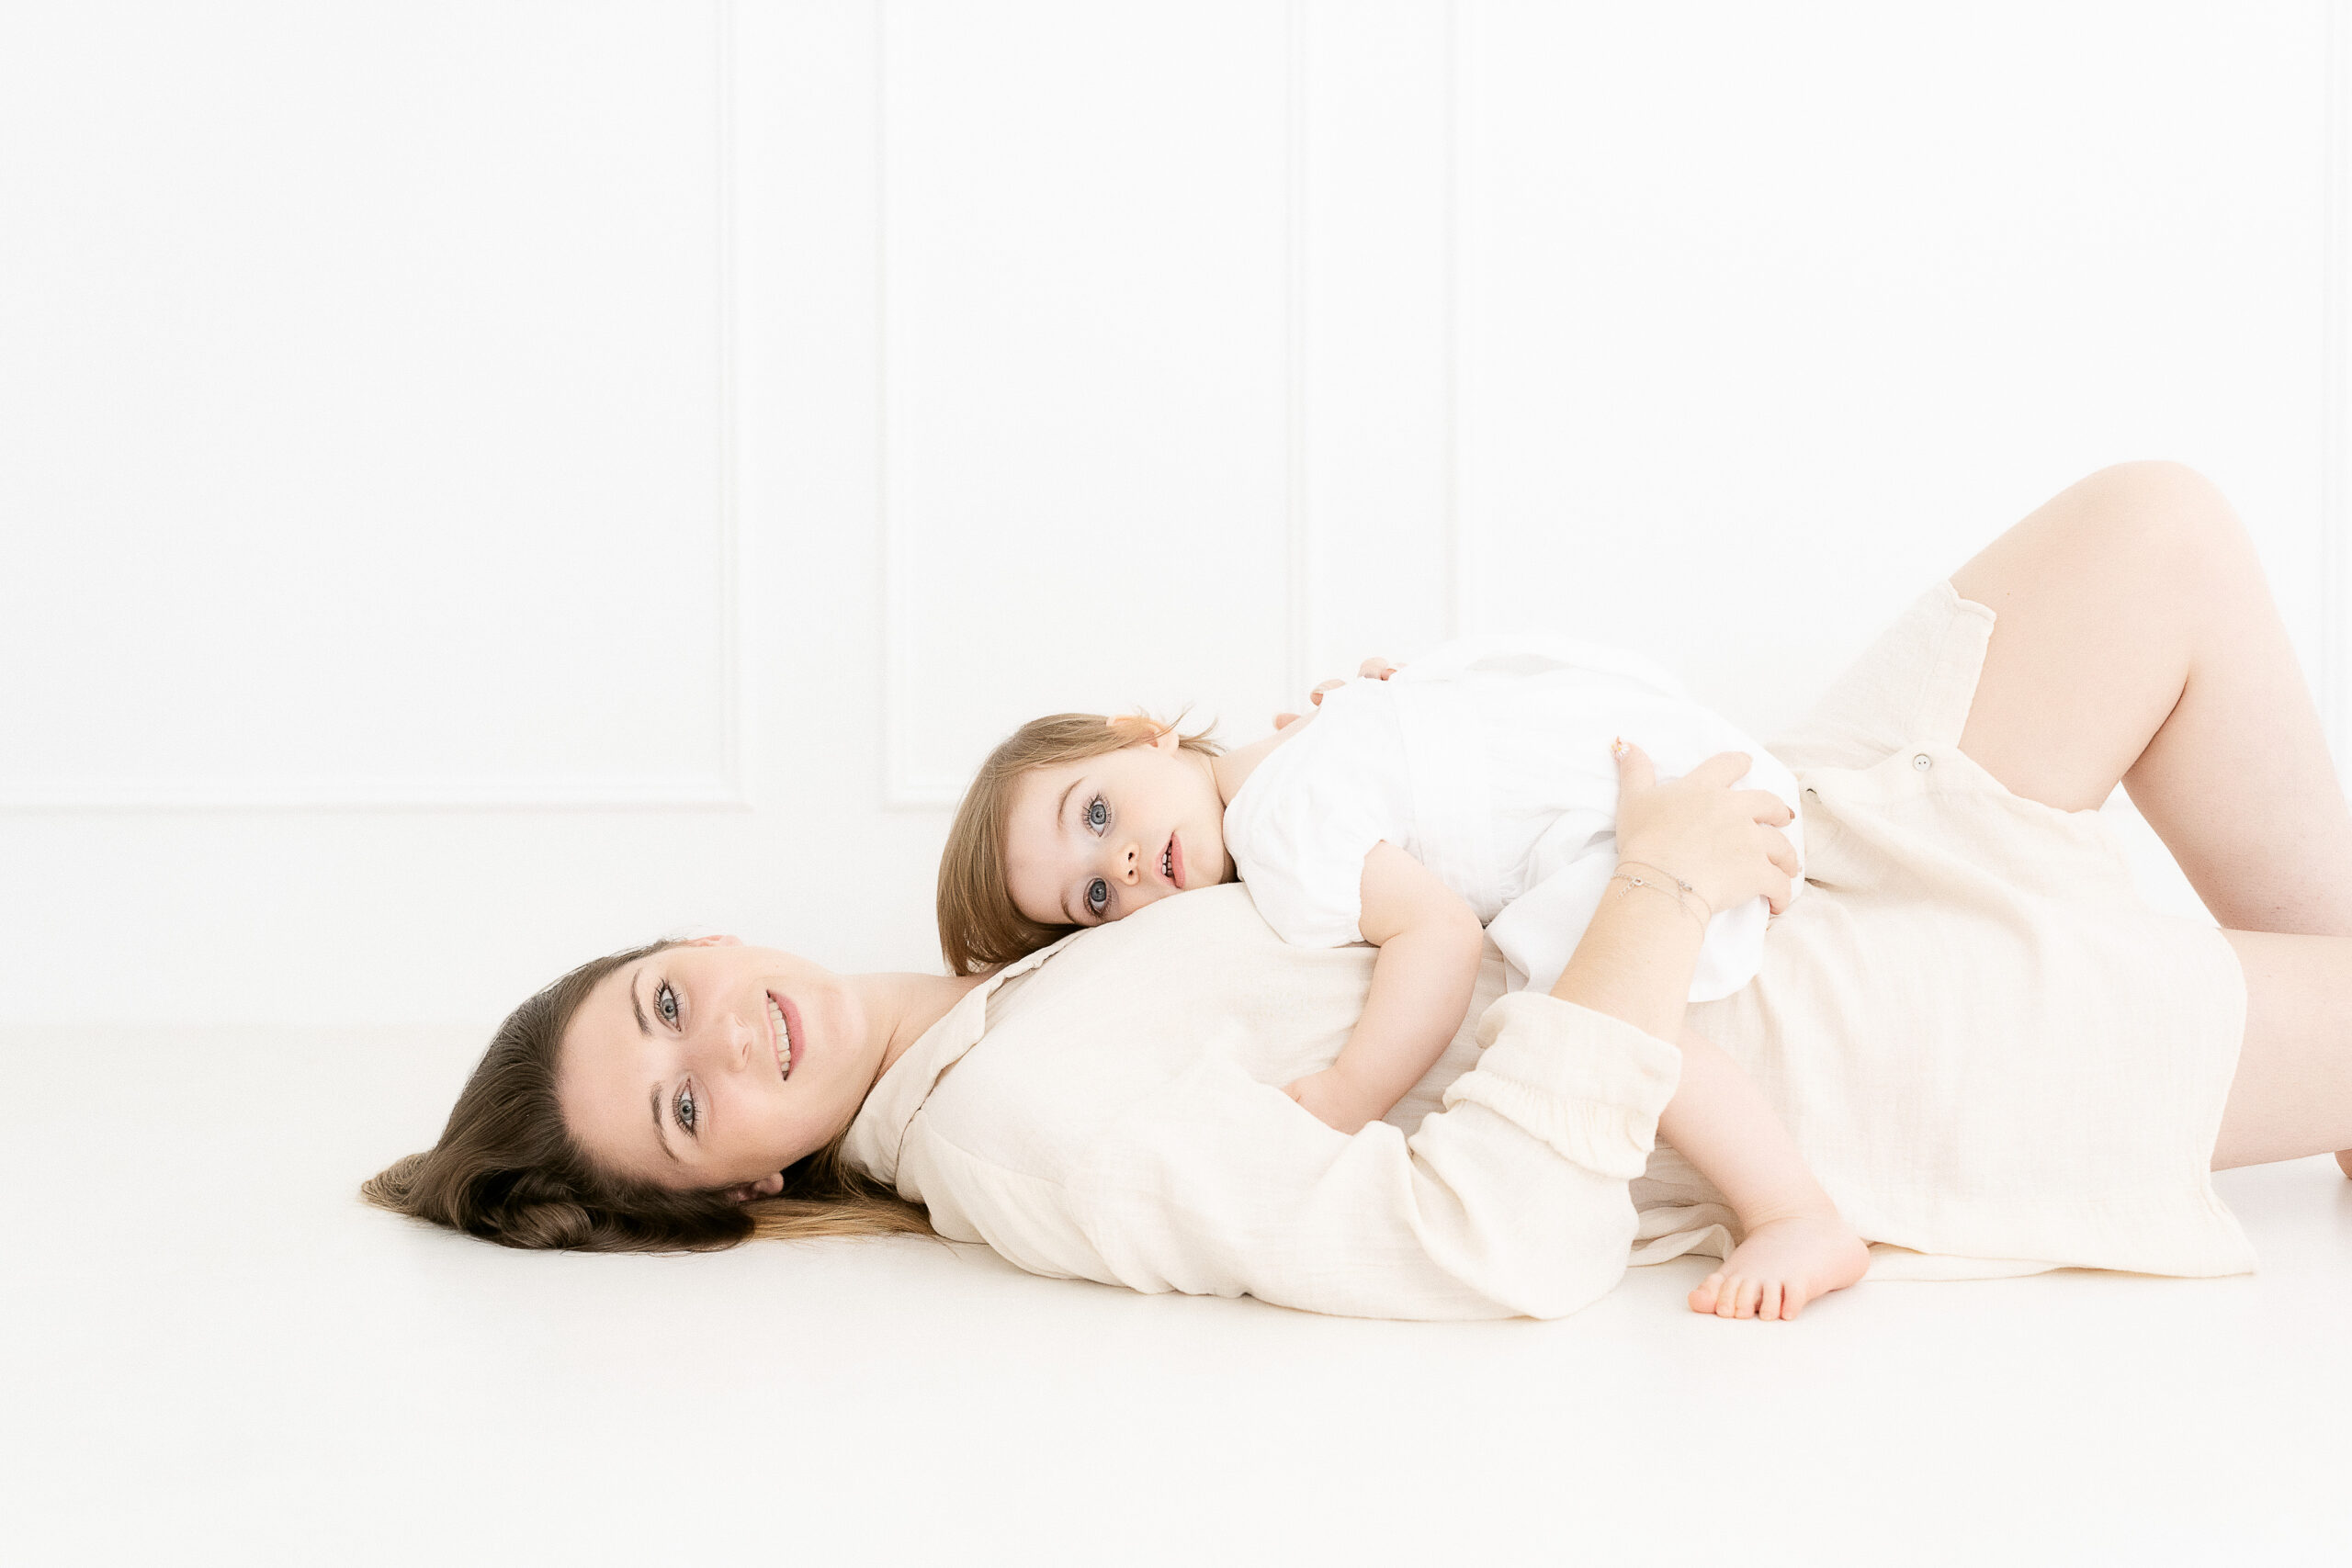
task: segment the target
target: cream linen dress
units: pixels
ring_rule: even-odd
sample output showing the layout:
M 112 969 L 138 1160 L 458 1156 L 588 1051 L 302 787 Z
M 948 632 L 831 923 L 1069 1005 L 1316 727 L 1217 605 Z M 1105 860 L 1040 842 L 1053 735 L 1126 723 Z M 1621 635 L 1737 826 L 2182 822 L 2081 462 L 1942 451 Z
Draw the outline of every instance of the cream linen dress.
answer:
M 1464 1029 L 1389 1116 L 1350 1137 L 1326 1127 L 1277 1087 L 1329 1063 L 1359 1014 L 1376 951 L 1295 947 L 1269 930 L 1238 886 L 1169 898 L 1021 960 L 967 995 L 882 1077 L 850 1128 L 848 1157 L 927 1208 L 943 1235 L 987 1244 L 1026 1270 L 1154 1291 L 1241 1295 L 1320 1312 L 1400 1318 L 1557 1317 L 1599 1298 L 1634 1264 L 1729 1247 L 1735 1221 L 1714 1192 L 1654 1135 L 1680 1066 L 1676 1048 L 1618 1020 L 1530 991 L 1505 995 L 1503 961 L 1490 949 Z M 1805 791 L 1809 891 L 1771 925 L 1757 980 L 1688 1016 L 1753 1074 L 1847 1218 L 1872 1246 L 1874 1278 L 1982 1277 L 2073 1265 L 2183 1276 L 2247 1271 L 2254 1256 L 2206 1169 L 2237 1054 L 2245 997 L 2233 953 L 2214 928 L 2146 909 L 2097 812 L 2065 813 L 2015 796 L 1956 748 L 1995 616 L 1941 583 L 1917 601 L 1794 731 L 1770 746 Z
M 1366 856 L 1383 840 L 1408 852 L 1470 906 L 1510 968 L 1511 987 L 1549 991 L 1599 908 L 1618 862 L 1614 833 L 1619 776 L 1611 740 L 1621 734 L 1642 747 L 1662 781 L 1679 777 L 1721 751 L 1747 751 L 1752 767 L 1733 787 L 1773 792 L 1796 814 L 1783 832 L 1803 856 L 1799 784 L 1770 751 L 1690 696 L 1679 679 L 1628 650 L 1560 639 L 1515 637 L 1449 642 L 1403 667 L 1391 680 L 1356 679 L 1325 694 L 1318 712 L 1255 767 L 1224 814 L 1224 840 L 1261 914 L 1287 942 L 1332 947 L 1362 942 L 1360 893 Z M 1758 897 L 1713 914 L 1687 996 L 1693 1002 L 1724 998 L 1750 981 L 1761 966 L 1769 906 Z

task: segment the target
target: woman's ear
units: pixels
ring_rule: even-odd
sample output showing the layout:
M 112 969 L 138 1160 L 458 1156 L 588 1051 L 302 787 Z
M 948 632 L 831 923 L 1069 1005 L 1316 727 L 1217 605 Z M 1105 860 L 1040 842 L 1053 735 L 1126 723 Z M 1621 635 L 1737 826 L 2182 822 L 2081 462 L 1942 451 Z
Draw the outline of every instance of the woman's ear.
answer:
M 782 1171 L 778 1171 L 753 1182 L 741 1183 L 729 1190 L 728 1196 L 730 1201 L 740 1203 L 761 1198 L 776 1196 L 781 1190 L 784 1179 Z

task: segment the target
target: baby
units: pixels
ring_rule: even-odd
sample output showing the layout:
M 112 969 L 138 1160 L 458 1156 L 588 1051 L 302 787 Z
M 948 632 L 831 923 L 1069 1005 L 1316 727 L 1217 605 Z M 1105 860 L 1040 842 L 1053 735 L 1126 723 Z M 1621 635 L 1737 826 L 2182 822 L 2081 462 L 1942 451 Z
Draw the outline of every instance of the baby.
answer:
M 1613 881 L 1630 894 L 1632 876 L 1677 899 L 1705 931 L 1689 999 L 1725 997 L 1758 972 L 1768 908 L 1763 898 L 1713 912 L 1665 869 L 1619 863 L 1613 832 L 1618 783 L 1613 738 L 1634 737 L 1666 780 L 1724 750 L 1747 751 L 1754 766 L 1736 787 L 1770 790 L 1797 812 L 1800 789 L 1785 767 L 1645 660 L 1595 645 L 1521 638 L 1452 643 L 1401 671 L 1370 660 L 1363 677 L 1319 694 L 1319 711 L 1237 751 L 1143 717 L 1065 714 L 1032 721 L 991 753 L 959 809 L 939 872 L 942 943 L 952 971 L 964 975 L 1013 960 L 1078 928 L 1115 920 L 1164 896 L 1240 878 L 1272 928 L 1287 941 L 1318 946 L 1368 942 L 1381 948 L 1362 1018 L 1335 1061 L 1284 1090 L 1335 1130 L 1350 1134 L 1385 1114 L 1442 1055 L 1466 1012 L 1486 938 L 1492 938 L 1521 986 L 1550 989 Z M 1685 1074 L 1668 1118 L 1685 1132 L 1679 1150 L 1724 1190 L 1750 1234 L 1725 1266 L 1736 1283 L 1750 1263 L 1789 1281 L 1788 1306 L 1860 1278 L 1867 1258 L 1746 1074 L 1702 1038 L 1685 1034 Z M 1716 1292 L 1702 1285 L 1691 1304 L 1713 1312 Z M 1795 817 L 1783 830 L 1802 852 Z

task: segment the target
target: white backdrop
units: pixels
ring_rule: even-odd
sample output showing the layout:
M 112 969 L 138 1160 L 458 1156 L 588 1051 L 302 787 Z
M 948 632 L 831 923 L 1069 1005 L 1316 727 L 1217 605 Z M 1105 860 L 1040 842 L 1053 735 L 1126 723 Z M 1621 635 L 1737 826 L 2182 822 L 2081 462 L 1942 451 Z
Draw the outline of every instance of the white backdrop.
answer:
M 1644 648 L 1758 734 L 1793 716 L 1887 616 L 2052 491 L 2111 460 L 2177 457 L 2221 482 L 2253 527 L 2339 749 L 2352 731 L 2345 468 L 2346 68 L 2341 4 L 1610 6 L 1461 0 L 1200 0 L 1180 6 L 1035 0 L 96 4 L 0 8 L 0 506 L 8 585 L 0 642 L 0 987 L 27 1022 L 491 1022 L 526 989 L 586 954 L 669 931 L 729 930 L 851 966 L 933 967 L 930 872 L 960 777 L 998 734 L 1047 708 L 1186 704 L 1245 738 L 1316 677 L 1466 631 L 1543 626 Z M 2185 888 L 2151 860 L 2152 895 L 2193 910 Z

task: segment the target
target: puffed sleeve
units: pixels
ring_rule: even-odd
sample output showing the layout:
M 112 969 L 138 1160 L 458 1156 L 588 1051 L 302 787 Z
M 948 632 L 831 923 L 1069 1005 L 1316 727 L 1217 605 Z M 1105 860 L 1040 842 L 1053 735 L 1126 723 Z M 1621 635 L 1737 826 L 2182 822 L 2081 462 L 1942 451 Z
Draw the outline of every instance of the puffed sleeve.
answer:
M 1409 1137 L 1380 1122 L 1350 1137 L 1324 1126 L 1275 1087 L 1252 1081 L 1228 1063 L 1207 1056 L 1111 1122 L 1060 1186 L 1070 1223 L 1063 1258 L 1015 1261 L 1150 1292 L 1254 1296 L 1287 1306 L 1336 1314 L 1428 1319 L 1566 1315 L 1607 1292 L 1624 1271 L 1637 1223 L 1627 1183 L 1644 1171 L 1659 1113 L 1676 1085 L 1680 1055 L 1672 1046 L 1618 1020 L 1544 996 L 1520 992 L 1498 999 L 1480 1020 L 1481 1057 Z
M 1402 846 L 1410 840 L 1414 809 L 1405 748 L 1391 694 L 1380 682 L 1358 680 L 1326 694 L 1320 713 L 1261 761 L 1227 808 L 1223 825 L 1226 846 L 1260 913 L 1283 940 L 1301 946 L 1328 947 L 1361 942 L 1361 887 L 1365 858 L 1383 839 Z

